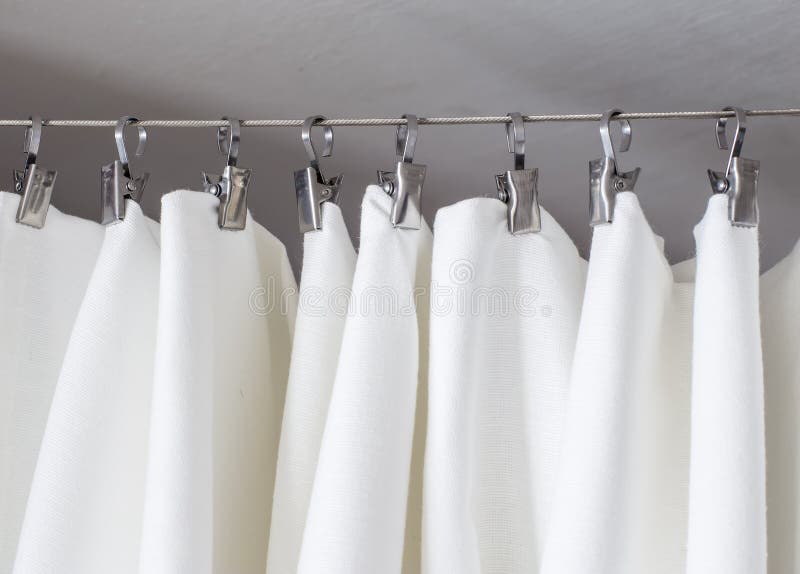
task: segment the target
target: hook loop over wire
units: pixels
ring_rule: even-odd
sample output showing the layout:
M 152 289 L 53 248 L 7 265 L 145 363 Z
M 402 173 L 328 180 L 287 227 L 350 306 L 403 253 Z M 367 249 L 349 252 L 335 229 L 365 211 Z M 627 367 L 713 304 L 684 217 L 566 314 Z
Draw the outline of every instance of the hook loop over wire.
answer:
M 733 111 L 735 115 L 736 124 L 735 128 L 733 146 L 731 147 L 725 173 L 726 177 L 730 174 L 731 167 L 735 158 L 740 156 L 744 137 L 746 133 L 746 114 L 741 107 L 732 106 L 724 107 L 722 111 Z M 726 133 L 727 130 L 728 118 L 723 116 L 717 119 L 716 128 L 716 139 L 719 150 L 729 149 Z
M 43 120 L 40 116 L 28 116 L 32 123 L 32 126 L 26 128 L 25 133 L 24 151 L 27 155 L 26 165 L 31 165 L 36 163 L 36 162 L 41 140 Z
M 604 150 L 605 156 L 613 160 L 617 166 L 616 154 L 610 131 L 610 125 L 611 121 L 619 121 L 621 130 L 621 139 L 619 147 L 619 152 L 627 152 L 630 148 L 632 137 L 632 131 L 630 123 L 627 119 L 619 119 L 615 117 L 624 112 L 620 109 L 616 108 L 612 108 L 604 112 L 601 117 L 600 124 L 600 134 Z
M 514 170 L 523 170 L 525 162 L 525 127 L 522 115 L 518 112 L 513 112 L 506 115 L 512 120 L 505 125 L 507 139 L 508 151 L 514 154 Z
M 311 166 L 317 173 L 321 175 L 317 153 L 311 137 L 311 128 L 317 123 L 328 119 L 322 115 L 315 115 L 307 117 L 304 122 L 301 131 L 301 137 Z M 323 126 L 323 130 L 325 145 L 322 153 L 322 157 L 331 157 L 334 140 L 333 128 L 329 126 Z
M 413 159 L 418 133 L 418 119 L 416 115 L 412 114 L 403 114 L 401 117 L 406 120 L 406 124 L 398 125 L 396 131 L 396 155 L 401 156 L 403 163 L 413 163 Z
M 147 137 L 147 133 L 144 126 L 138 125 L 139 119 L 133 116 L 123 116 L 117 122 L 115 129 L 115 139 L 118 151 L 119 159 L 126 171 L 128 170 L 128 157 L 124 140 L 124 128 L 128 125 L 135 125 L 138 130 L 138 142 L 135 154 L 137 156 L 143 156 L 146 147 Z
M 241 121 L 235 118 L 224 117 L 221 119 L 228 122 L 228 126 L 219 126 L 217 133 L 218 149 L 223 155 L 227 155 L 226 166 L 237 166 L 238 160 L 239 147 L 241 136 Z

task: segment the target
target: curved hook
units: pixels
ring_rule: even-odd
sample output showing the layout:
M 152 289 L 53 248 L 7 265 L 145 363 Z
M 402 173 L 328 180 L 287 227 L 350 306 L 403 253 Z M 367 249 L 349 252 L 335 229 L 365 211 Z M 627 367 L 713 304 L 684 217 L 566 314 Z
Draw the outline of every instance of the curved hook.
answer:
M 38 152 L 40 146 L 43 122 L 41 116 L 30 116 L 29 118 L 32 123 L 31 127 L 26 128 L 25 135 L 25 141 L 23 150 L 27 155 L 26 165 L 31 165 L 36 163 Z
M 740 155 L 746 130 L 746 113 L 742 108 L 733 106 L 723 108 L 723 111 L 731 111 L 735 112 L 736 125 L 733 145 L 730 149 L 725 175 L 729 174 L 734 159 Z M 719 149 L 724 150 L 729 148 L 727 141 L 726 134 L 728 119 L 727 117 L 721 117 L 717 119 L 716 128 L 716 138 Z
M 136 150 L 136 156 L 142 156 L 145 150 L 147 139 L 147 134 L 145 128 L 140 125 L 136 125 L 140 121 L 135 116 L 123 116 L 117 122 L 115 129 L 115 138 L 120 162 L 123 164 L 125 170 L 128 171 L 128 157 L 124 140 L 124 129 L 127 125 L 132 124 L 138 128 L 138 142 Z
M 227 156 L 226 166 L 237 166 L 239 148 L 241 133 L 241 121 L 235 118 L 223 117 L 222 120 L 228 121 L 228 126 L 222 126 L 218 128 L 217 137 L 219 151 L 223 154 Z
M 514 154 L 514 170 L 523 170 L 525 162 L 525 129 L 523 117 L 519 112 L 513 112 L 508 114 L 512 121 L 505 124 L 506 134 L 507 138 L 508 152 Z
M 318 157 L 311 136 L 311 128 L 317 123 L 328 119 L 321 115 L 315 115 L 309 117 L 304 121 L 301 132 L 301 136 L 311 167 L 320 174 Z M 334 140 L 333 128 L 329 126 L 323 126 L 325 146 L 322 153 L 322 157 L 331 157 Z
M 611 159 L 616 163 L 616 155 L 610 131 L 610 122 L 615 120 L 615 116 L 624 112 L 621 109 L 613 108 L 603 112 L 600 122 L 600 134 L 603 145 L 605 156 Z M 619 152 L 625 152 L 629 150 L 632 137 L 632 132 L 630 122 L 624 119 L 620 120 L 616 119 L 620 124 L 621 130 L 621 140 L 619 148 Z
M 416 115 L 410 114 L 405 114 L 401 117 L 407 119 L 406 124 L 397 125 L 396 136 L 396 155 L 401 156 L 404 163 L 413 163 L 413 159 L 418 133 L 418 120 Z

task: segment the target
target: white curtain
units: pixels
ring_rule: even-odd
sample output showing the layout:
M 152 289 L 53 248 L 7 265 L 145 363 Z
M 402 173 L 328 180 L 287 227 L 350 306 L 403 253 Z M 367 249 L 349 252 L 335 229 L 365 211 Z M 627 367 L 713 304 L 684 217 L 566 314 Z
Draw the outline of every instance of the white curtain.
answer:
M 542 209 L 542 232 L 516 236 L 507 231 L 505 205 L 494 198 L 471 199 L 438 210 L 432 231 L 393 228 L 389 219 L 393 199 L 374 185 L 364 195 L 357 253 L 337 205 L 322 204 L 322 230 L 306 233 L 299 293 L 282 244 L 249 216 L 244 232 L 218 229 L 218 200 L 209 194 L 180 190 L 164 195 L 158 224 L 129 201 L 124 221 L 106 228 L 50 209 L 43 230 L 15 223 L 18 195 L 0 192 L 0 573 L 315 573 L 774 574 L 800 572 L 800 357 L 800 248 L 759 278 L 758 229 L 730 226 L 725 195 L 713 195 L 695 230 L 696 258 L 671 266 L 634 193 L 617 194 L 613 223 L 595 227 L 588 263 L 551 215 Z

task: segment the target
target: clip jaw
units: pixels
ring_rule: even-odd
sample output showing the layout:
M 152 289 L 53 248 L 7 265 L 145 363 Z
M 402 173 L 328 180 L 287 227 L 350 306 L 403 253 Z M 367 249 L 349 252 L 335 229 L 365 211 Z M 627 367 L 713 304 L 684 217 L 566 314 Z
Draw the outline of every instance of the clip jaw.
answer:
M 737 122 L 733 144 L 725 172 L 719 172 L 708 169 L 708 174 L 713 193 L 724 193 L 728 195 L 728 215 L 730 223 L 735 226 L 748 227 L 756 227 L 759 222 L 759 214 L 757 202 L 757 186 L 760 167 L 760 161 L 740 157 L 743 140 L 746 129 L 746 116 L 743 109 L 736 107 L 725 107 L 724 111 L 735 111 Z M 726 136 L 727 118 L 718 118 L 716 129 L 717 142 L 719 149 L 728 149 Z
M 383 189 L 393 200 L 390 216 L 391 223 L 395 228 L 420 230 L 421 226 L 421 214 L 420 201 L 426 173 L 426 165 L 412 163 L 418 132 L 418 121 L 416 116 L 412 114 L 402 115 L 408 122 L 403 125 L 398 125 L 396 133 L 396 154 L 401 157 L 396 164 L 395 171 L 378 171 L 379 184 Z
M 338 199 L 339 190 L 343 175 L 340 174 L 327 180 L 322 174 L 310 132 L 314 124 L 326 118 L 318 115 L 307 118 L 304 123 L 301 134 L 303 143 L 310 161 L 310 167 L 294 171 L 294 184 L 297 202 L 299 227 L 302 234 L 311 231 L 322 229 L 321 205 L 328 201 L 336 203 Z M 322 156 L 327 158 L 332 154 L 333 140 L 333 131 L 331 127 L 325 125 L 324 130 L 325 145 Z
M 525 145 L 524 122 L 521 113 L 515 112 L 508 114 L 512 121 L 506 124 L 508 151 L 514 154 L 514 161 L 515 169 L 495 176 L 498 198 L 507 204 L 507 222 L 509 232 L 515 235 L 541 232 L 541 216 L 538 197 L 538 169 L 525 169 Z
M 246 227 L 247 213 L 247 192 L 251 173 L 251 169 L 237 167 L 241 127 L 241 122 L 234 118 L 224 118 L 230 125 L 219 127 L 217 135 L 219 152 L 227 155 L 227 163 L 221 175 L 202 173 L 203 181 L 203 191 L 215 195 L 220 201 L 218 216 L 218 224 L 221 229 L 236 230 L 242 230 Z
M 321 205 L 327 201 L 336 203 L 338 199 L 339 187 L 342 180 L 341 174 L 327 181 L 312 166 L 294 172 L 294 180 L 298 209 L 300 233 L 322 229 L 321 220 Z
M 640 167 L 628 172 L 618 173 L 615 160 L 609 157 L 605 157 L 590 161 L 590 204 L 591 226 L 612 223 L 615 206 L 616 194 L 623 191 L 633 191 L 640 172 Z
M 604 150 L 604 157 L 590 161 L 590 222 L 592 226 L 611 223 L 613 219 L 617 193 L 625 191 L 633 191 L 641 169 L 637 167 L 633 170 L 626 172 L 619 171 L 616 159 L 616 154 L 610 134 L 610 122 L 623 111 L 615 108 L 607 111 L 602 115 L 600 129 Z M 624 152 L 630 148 L 631 138 L 631 130 L 630 123 L 626 120 L 620 120 L 622 140 L 619 151 Z
M 124 220 L 126 212 L 125 200 L 130 199 L 139 203 L 149 179 L 149 173 L 144 173 L 137 177 L 133 177 L 130 171 L 124 140 L 124 127 L 130 124 L 135 124 L 140 120 L 131 116 L 125 116 L 119 119 L 115 129 L 115 138 L 120 158 L 101 167 L 101 224 L 105 225 L 115 223 Z M 137 156 L 143 155 L 146 145 L 147 135 L 144 127 L 138 125 L 138 143 L 136 151 Z
M 42 124 L 42 119 L 37 116 L 31 117 L 32 126 L 26 129 L 26 134 L 24 150 L 27 154 L 25 170 L 13 170 L 14 188 L 15 192 L 21 195 L 16 217 L 16 222 L 36 228 L 40 228 L 44 226 L 57 174 L 56 170 L 49 170 L 37 166 L 36 161 L 41 138 Z
M 509 232 L 516 235 L 541 232 L 541 218 L 538 197 L 538 169 L 523 169 L 509 171 L 495 176 L 499 199 L 507 204 L 507 222 Z

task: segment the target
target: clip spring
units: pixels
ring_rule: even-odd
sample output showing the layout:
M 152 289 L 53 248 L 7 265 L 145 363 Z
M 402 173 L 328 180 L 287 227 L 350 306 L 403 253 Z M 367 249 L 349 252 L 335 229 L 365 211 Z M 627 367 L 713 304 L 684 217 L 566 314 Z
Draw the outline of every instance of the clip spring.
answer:
M 600 122 L 600 133 L 604 151 L 604 157 L 590 161 L 590 224 L 594 226 L 613 222 L 616 194 L 623 191 L 633 191 L 640 172 L 640 168 L 625 172 L 619 171 L 615 151 L 610 132 L 610 122 L 614 120 L 617 115 L 623 112 L 619 109 L 611 109 L 603 113 Z M 620 122 L 622 136 L 619 151 L 624 152 L 629 150 L 632 136 L 631 127 L 628 120 L 616 120 Z
M 25 170 L 14 170 L 13 174 L 14 182 L 14 190 L 21 196 L 16 216 L 16 222 L 36 228 L 42 228 L 44 225 L 57 175 L 57 171 L 39 167 L 36 162 L 41 140 L 42 126 L 42 119 L 38 116 L 29 117 L 33 125 L 26 129 L 24 151 L 27 155 Z
M 342 178 L 341 174 L 328 179 L 323 176 L 319 166 L 319 161 L 311 136 L 311 128 L 318 122 L 325 120 L 325 116 L 317 115 L 306 118 L 302 127 L 301 136 L 310 163 L 309 167 L 294 172 L 294 183 L 298 209 L 299 228 L 301 233 L 322 229 L 321 216 L 321 205 L 327 201 L 336 203 Z M 330 126 L 325 126 L 323 130 L 325 145 L 321 157 L 331 157 L 334 139 L 333 130 Z
M 242 230 L 246 227 L 247 211 L 247 191 L 251 174 L 251 169 L 237 167 L 241 129 L 241 123 L 238 119 L 225 117 L 221 119 L 228 121 L 228 126 L 218 127 L 217 138 L 218 149 L 223 155 L 227 155 L 226 165 L 221 175 L 214 175 L 203 172 L 203 190 L 214 195 L 220 199 L 220 204 L 218 214 L 218 224 L 221 229 L 236 230 Z
M 525 169 L 525 128 L 522 116 L 519 112 L 514 112 L 507 115 L 512 119 L 505 126 L 509 153 L 514 153 L 514 169 L 495 176 L 498 198 L 508 205 L 507 218 L 509 232 L 515 235 L 540 232 L 541 228 L 541 217 L 538 196 L 538 169 Z

